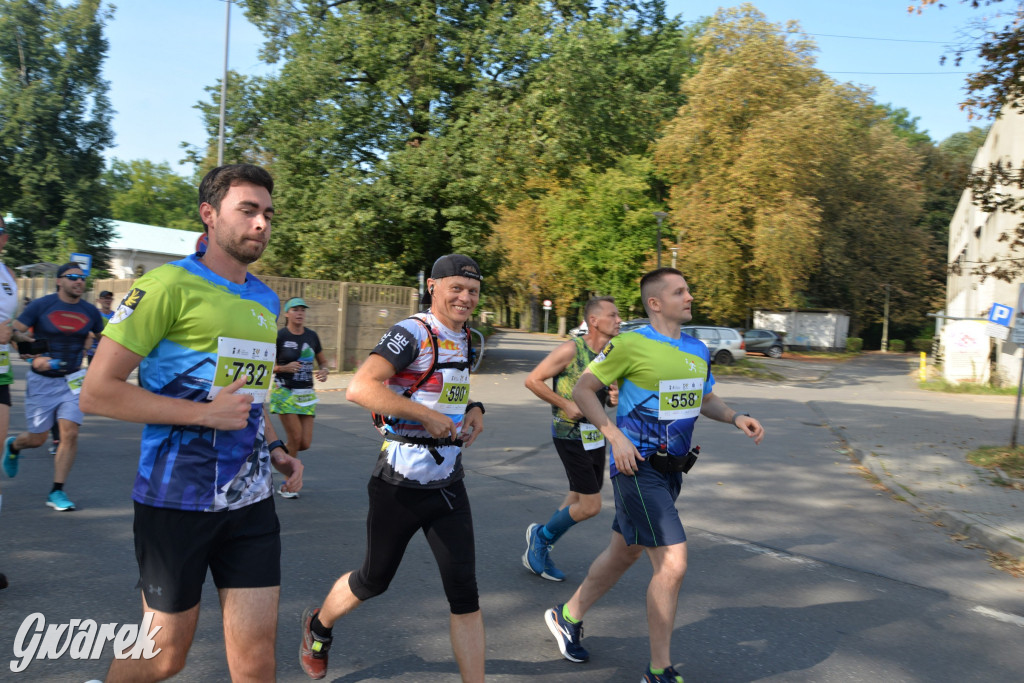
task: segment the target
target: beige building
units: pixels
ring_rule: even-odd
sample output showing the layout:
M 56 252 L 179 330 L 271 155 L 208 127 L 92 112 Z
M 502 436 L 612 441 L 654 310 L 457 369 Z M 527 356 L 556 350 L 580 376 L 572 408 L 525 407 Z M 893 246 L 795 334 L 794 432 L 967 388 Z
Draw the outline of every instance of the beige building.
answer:
M 110 257 L 110 273 L 117 278 L 132 278 L 137 277 L 161 265 L 174 261 L 194 253 L 197 240 L 202 233 L 167 228 L 116 220 L 109 221 L 114 228 L 114 234 L 109 243 Z
M 983 281 L 974 271 L 977 264 L 994 258 L 999 259 L 1024 258 L 1024 253 L 1010 251 L 1006 242 L 999 242 L 1000 235 L 1012 232 L 1024 219 L 1023 214 L 987 213 L 973 204 L 970 189 L 963 192 L 950 225 L 948 260 L 950 266 L 957 265 L 961 273 L 947 275 L 946 316 L 947 322 L 942 333 L 944 356 L 950 361 L 954 355 L 959 360 L 944 365 L 945 376 L 952 381 L 986 381 L 990 379 L 1005 384 L 1016 384 L 1021 370 L 1022 346 L 994 338 L 988 346 L 960 344 L 962 348 L 954 352 L 965 331 L 973 327 L 983 334 L 988 325 L 983 322 L 957 326 L 948 324 L 956 319 L 986 321 L 994 303 L 1018 308 L 1019 281 L 1011 283 L 989 277 Z M 1019 170 L 1024 162 L 1024 115 L 1018 111 L 1009 111 L 994 122 L 972 165 L 976 169 L 985 168 L 999 160 Z M 978 356 L 995 352 L 996 363 L 991 369 L 985 359 Z M 1016 309 L 1015 316 L 1024 313 Z

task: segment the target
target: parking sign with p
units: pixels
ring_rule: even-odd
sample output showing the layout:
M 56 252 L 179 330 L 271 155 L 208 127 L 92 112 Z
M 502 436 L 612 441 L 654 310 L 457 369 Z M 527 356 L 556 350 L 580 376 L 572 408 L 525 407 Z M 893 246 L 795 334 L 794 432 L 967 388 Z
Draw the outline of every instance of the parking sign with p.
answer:
M 1012 319 L 1014 309 L 1011 307 L 994 303 L 991 308 L 988 320 L 993 323 L 1005 326 L 1009 326 Z

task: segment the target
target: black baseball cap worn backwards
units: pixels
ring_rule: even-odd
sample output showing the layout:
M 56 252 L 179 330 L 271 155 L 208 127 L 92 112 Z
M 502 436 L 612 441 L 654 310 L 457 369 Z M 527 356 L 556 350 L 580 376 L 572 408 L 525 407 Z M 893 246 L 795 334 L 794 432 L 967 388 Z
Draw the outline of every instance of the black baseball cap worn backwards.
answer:
M 56 272 L 56 277 L 59 278 L 63 276 L 68 271 L 76 269 L 81 270 L 82 268 L 80 264 L 75 262 L 69 262 L 60 266 Z
M 478 264 L 470 257 L 460 254 L 448 254 L 437 259 L 433 265 L 430 277 L 435 280 L 448 277 L 459 276 L 470 278 L 482 282 L 482 277 Z

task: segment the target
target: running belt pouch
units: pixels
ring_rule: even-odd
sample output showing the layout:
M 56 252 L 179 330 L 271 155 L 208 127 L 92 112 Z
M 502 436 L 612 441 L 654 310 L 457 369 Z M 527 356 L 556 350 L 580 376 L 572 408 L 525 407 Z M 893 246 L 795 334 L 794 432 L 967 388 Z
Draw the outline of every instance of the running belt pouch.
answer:
M 692 450 L 683 456 L 671 456 L 666 453 L 658 452 L 649 456 L 649 463 L 660 473 L 667 474 L 679 472 L 684 473 L 688 473 L 697 460 L 697 456 Z

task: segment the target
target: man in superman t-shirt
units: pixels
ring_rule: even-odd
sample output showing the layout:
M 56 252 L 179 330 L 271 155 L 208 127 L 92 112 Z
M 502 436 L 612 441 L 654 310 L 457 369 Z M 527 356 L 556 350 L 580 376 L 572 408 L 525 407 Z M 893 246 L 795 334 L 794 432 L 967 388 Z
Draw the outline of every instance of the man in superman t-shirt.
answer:
M 93 336 L 102 332 L 104 321 L 97 308 L 81 298 L 85 288 L 85 275 L 77 263 L 66 263 L 57 270 L 57 292 L 35 300 L 25 308 L 14 323 L 14 328 L 23 333 L 32 328 L 35 340 L 47 340 L 48 350 L 31 358 L 31 371 L 27 373 L 25 402 L 27 431 L 4 441 L 3 464 L 8 477 L 16 475 L 20 450 L 43 445 L 55 421 L 59 424 L 60 440 L 54 461 L 54 482 L 45 504 L 58 511 L 73 510 L 75 506 L 62 489 L 76 456 L 78 430 L 83 418 L 78 397 L 84 372 L 81 368 L 84 352 L 91 344 Z

